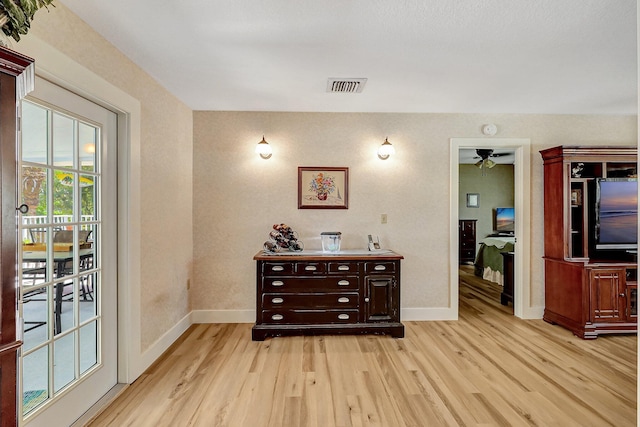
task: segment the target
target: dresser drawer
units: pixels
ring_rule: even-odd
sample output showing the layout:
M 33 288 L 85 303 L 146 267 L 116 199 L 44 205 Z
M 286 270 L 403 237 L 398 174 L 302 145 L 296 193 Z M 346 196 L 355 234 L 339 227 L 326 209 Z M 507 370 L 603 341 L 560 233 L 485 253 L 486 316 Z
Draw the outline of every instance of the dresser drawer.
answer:
M 334 310 L 262 310 L 263 323 L 274 325 L 275 324 L 335 324 L 358 323 L 359 319 L 359 311 L 356 309 Z
M 467 259 L 475 259 L 475 252 L 472 248 L 471 250 L 461 250 L 460 253 L 460 258 Z
M 365 263 L 365 273 L 395 273 L 396 269 L 396 264 L 393 262 L 384 262 L 369 262 Z
M 264 262 L 262 265 L 262 275 L 289 275 L 294 273 L 294 263 L 290 262 Z
M 358 308 L 359 304 L 359 294 L 356 292 L 345 293 L 310 293 L 298 294 L 276 293 L 265 293 L 262 297 L 262 307 L 265 309 L 305 309 L 303 308 L 312 309 L 341 309 Z
M 319 277 L 301 277 L 297 276 L 281 277 L 271 277 L 263 277 L 263 284 L 262 288 L 264 292 L 312 292 L 315 290 L 334 290 L 338 291 L 349 290 L 353 290 L 357 291 L 359 288 L 359 280 L 358 276 L 352 276 L 330 277 L 325 276 Z
M 460 248 L 463 249 L 473 250 L 475 247 L 475 241 L 460 241 Z
M 351 262 L 346 261 L 342 262 L 328 262 L 328 269 L 329 273 L 334 273 L 357 274 L 359 271 L 359 264 L 356 262 Z
M 326 263 L 322 262 L 299 262 L 295 264 L 294 269 L 296 274 L 300 275 L 307 274 L 324 274 L 326 271 Z

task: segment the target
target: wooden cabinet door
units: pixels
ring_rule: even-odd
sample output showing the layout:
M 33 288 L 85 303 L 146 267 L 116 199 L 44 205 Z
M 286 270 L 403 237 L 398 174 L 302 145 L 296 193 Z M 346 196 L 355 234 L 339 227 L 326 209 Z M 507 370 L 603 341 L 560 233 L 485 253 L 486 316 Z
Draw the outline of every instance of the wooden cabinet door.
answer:
M 625 294 L 626 296 L 626 320 L 630 322 L 637 322 L 637 316 L 638 318 L 637 309 L 637 285 L 627 285 Z
M 365 315 L 366 322 L 397 322 L 399 318 L 398 313 L 398 285 L 395 277 L 385 276 L 375 277 L 377 276 L 368 276 L 366 280 Z
M 591 319 L 594 323 L 607 322 L 622 322 L 626 320 L 626 298 L 625 269 L 604 269 L 593 269 L 589 271 L 589 275 L 591 298 Z

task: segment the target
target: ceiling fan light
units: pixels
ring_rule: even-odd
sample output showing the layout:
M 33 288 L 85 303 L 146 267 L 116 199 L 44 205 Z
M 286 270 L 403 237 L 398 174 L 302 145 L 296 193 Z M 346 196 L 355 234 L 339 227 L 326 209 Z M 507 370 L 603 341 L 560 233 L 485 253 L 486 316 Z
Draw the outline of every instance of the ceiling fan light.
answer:
M 475 165 L 476 167 L 481 168 L 483 167 L 484 161 L 485 160 L 481 160 L 475 163 Z
M 484 161 L 487 168 L 493 168 L 496 164 L 496 162 L 495 162 L 490 159 L 487 159 Z

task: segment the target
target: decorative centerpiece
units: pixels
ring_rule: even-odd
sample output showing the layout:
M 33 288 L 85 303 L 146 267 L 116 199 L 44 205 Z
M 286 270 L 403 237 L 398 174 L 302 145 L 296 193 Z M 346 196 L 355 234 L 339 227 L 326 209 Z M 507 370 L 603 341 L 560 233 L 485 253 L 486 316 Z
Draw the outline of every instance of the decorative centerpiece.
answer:
M 302 251 L 304 246 L 302 242 L 298 240 L 297 232 L 293 231 L 287 224 L 274 224 L 273 229 L 269 234 L 269 240 L 264 243 L 263 247 L 266 252 L 276 252 L 283 249 L 295 252 L 299 252 Z
M 340 251 L 341 241 L 341 232 L 321 232 L 322 250 L 323 252 L 336 253 Z

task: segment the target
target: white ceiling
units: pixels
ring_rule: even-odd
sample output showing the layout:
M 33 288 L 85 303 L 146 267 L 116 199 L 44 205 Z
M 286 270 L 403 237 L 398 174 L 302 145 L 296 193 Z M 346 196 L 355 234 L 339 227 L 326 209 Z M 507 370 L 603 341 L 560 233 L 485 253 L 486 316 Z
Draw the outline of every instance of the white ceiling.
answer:
M 68 7 L 193 110 L 349 112 L 539 113 L 560 114 L 636 114 L 638 93 L 636 0 L 206 0 L 162 1 L 156 0 L 57 0 Z M 368 78 L 362 94 L 326 93 L 327 78 Z

